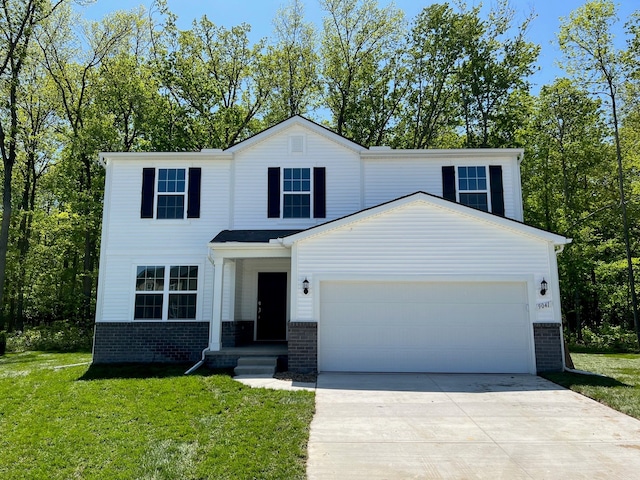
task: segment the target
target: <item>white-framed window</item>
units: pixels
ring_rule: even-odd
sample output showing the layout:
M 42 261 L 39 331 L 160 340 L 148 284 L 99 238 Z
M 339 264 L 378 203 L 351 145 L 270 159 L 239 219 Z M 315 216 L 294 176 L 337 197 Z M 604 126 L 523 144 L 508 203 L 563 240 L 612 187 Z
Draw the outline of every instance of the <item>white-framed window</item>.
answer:
M 157 182 L 156 219 L 183 219 L 185 210 L 186 172 L 185 168 L 159 168 Z
M 151 167 L 142 169 L 142 188 L 140 212 L 140 219 L 166 219 L 181 220 L 185 218 L 200 218 L 200 196 L 202 171 L 201 167 L 179 168 L 160 168 Z
M 458 199 L 459 203 L 484 211 L 490 211 L 489 183 L 487 175 L 487 170 L 486 166 L 459 166 L 457 178 L 458 180 Z
M 134 320 L 196 320 L 196 315 L 198 280 L 198 266 L 192 265 L 185 266 L 181 265 L 172 265 L 168 266 L 162 265 L 146 265 L 136 267 L 136 274 Z
M 283 218 L 311 218 L 311 168 L 283 168 L 283 197 L 282 202 L 283 208 L 282 212 Z

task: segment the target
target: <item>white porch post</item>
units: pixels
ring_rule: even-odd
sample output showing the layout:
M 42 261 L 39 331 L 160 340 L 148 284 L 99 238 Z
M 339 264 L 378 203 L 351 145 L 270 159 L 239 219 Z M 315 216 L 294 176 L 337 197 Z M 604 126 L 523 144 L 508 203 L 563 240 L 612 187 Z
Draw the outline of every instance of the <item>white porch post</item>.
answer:
M 221 348 L 221 332 L 222 310 L 223 287 L 224 267 L 224 258 L 214 258 L 214 281 L 213 304 L 213 315 L 210 330 L 209 349 L 212 351 L 219 351 Z
M 228 286 L 229 290 L 228 298 L 229 298 L 228 312 L 228 316 L 227 320 L 232 322 L 235 321 L 235 306 L 236 284 L 236 270 L 237 266 L 235 260 L 228 260 L 229 270 Z

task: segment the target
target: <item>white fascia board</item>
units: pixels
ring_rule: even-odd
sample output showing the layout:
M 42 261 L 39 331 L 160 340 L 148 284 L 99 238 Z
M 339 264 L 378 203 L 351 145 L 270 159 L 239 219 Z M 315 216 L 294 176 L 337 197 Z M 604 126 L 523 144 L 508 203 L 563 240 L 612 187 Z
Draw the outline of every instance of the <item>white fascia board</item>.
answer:
M 366 148 L 324 127 L 302 117 L 298 116 L 294 116 L 251 137 L 226 149 L 225 152 L 236 153 L 250 147 L 291 127 L 291 126 L 298 125 L 308 129 L 342 146 L 355 152 L 362 152 L 367 150 Z
M 528 235 L 558 245 L 570 244 L 571 239 L 549 232 L 509 219 L 473 209 L 469 207 L 420 192 L 414 194 L 335 220 L 284 238 L 281 244 L 289 246 L 296 242 L 323 234 L 329 231 L 373 217 L 393 210 L 409 204 L 421 202 L 434 205 L 480 221 L 498 226 L 518 233 Z
M 100 162 L 104 164 L 110 160 L 122 160 L 133 161 L 142 160 L 146 161 L 155 160 L 201 160 L 205 159 L 218 160 L 229 160 L 234 157 L 229 153 L 223 152 L 218 152 L 214 153 L 205 151 L 199 152 L 101 152 L 99 155 Z
M 362 150 L 361 155 L 362 159 L 388 158 L 417 159 L 441 159 L 446 158 L 465 159 L 470 158 L 482 160 L 489 159 L 517 159 L 519 162 L 524 154 L 524 150 L 520 148 L 496 148 L 492 149 L 400 149 L 380 150 L 376 149 Z
M 214 259 L 231 258 L 289 258 L 291 254 L 291 250 L 279 243 L 250 243 L 236 242 L 216 243 L 210 242 L 208 246 L 212 252 Z

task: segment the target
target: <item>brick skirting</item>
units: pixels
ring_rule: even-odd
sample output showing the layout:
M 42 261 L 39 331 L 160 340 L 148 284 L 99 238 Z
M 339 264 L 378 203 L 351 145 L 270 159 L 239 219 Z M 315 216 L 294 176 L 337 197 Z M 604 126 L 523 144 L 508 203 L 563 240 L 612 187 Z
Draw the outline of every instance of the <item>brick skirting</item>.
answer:
M 547 372 L 558 372 L 563 370 L 562 353 L 562 343 L 561 324 L 555 323 L 534 323 L 533 327 L 534 331 L 535 352 L 536 360 L 536 368 L 538 373 Z
M 254 322 L 250 320 L 237 320 L 239 321 L 227 322 L 222 322 L 221 335 L 221 340 L 222 348 L 235 347 L 244 346 L 253 343 L 254 335 Z
M 289 322 L 289 328 L 288 349 L 289 353 L 288 358 L 288 369 L 293 372 L 300 373 L 312 373 L 317 372 L 318 367 L 317 362 L 317 323 L 313 322 Z
M 139 362 L 150 363 L 154 362 L 163 363 L 170 363 L 193 362 L 200 360 L 202 350 L 207 347 L 209 338 L 209 322 L 97 322 L 95 326 L 94 334 L 93 363 L 120 363 Z

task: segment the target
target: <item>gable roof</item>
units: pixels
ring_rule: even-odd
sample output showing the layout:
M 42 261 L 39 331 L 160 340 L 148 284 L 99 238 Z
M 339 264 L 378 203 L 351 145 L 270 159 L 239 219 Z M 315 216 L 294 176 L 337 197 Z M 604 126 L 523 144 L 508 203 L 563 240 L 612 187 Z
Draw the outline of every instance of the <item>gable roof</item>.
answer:
M 260 132 L 225 149 L 224 152 L 234 153 L 252 146 L 295 125 L 302 126 L 351 150 L 358 152 L 367 150 L 366 147 L 348 139 L 319 124 L 299 115 L 296 115 L 280 122 Z
M 422 202 L 453 211 L 486 223 L 527 235 L 558 245 L 564 245 L 572 242 L 569 238 L 531 226 L 515 220 L 479 210 L 429 194 L 423 191 L 419 191 L 409 195 L 327 222 L 287 236 L 280 239 L 274 239 L 270 242 L 280 242 L 286 246 L 290 246 L 299 241 L 314 237 L 350 224 L 357 223 L 409 204 Z

